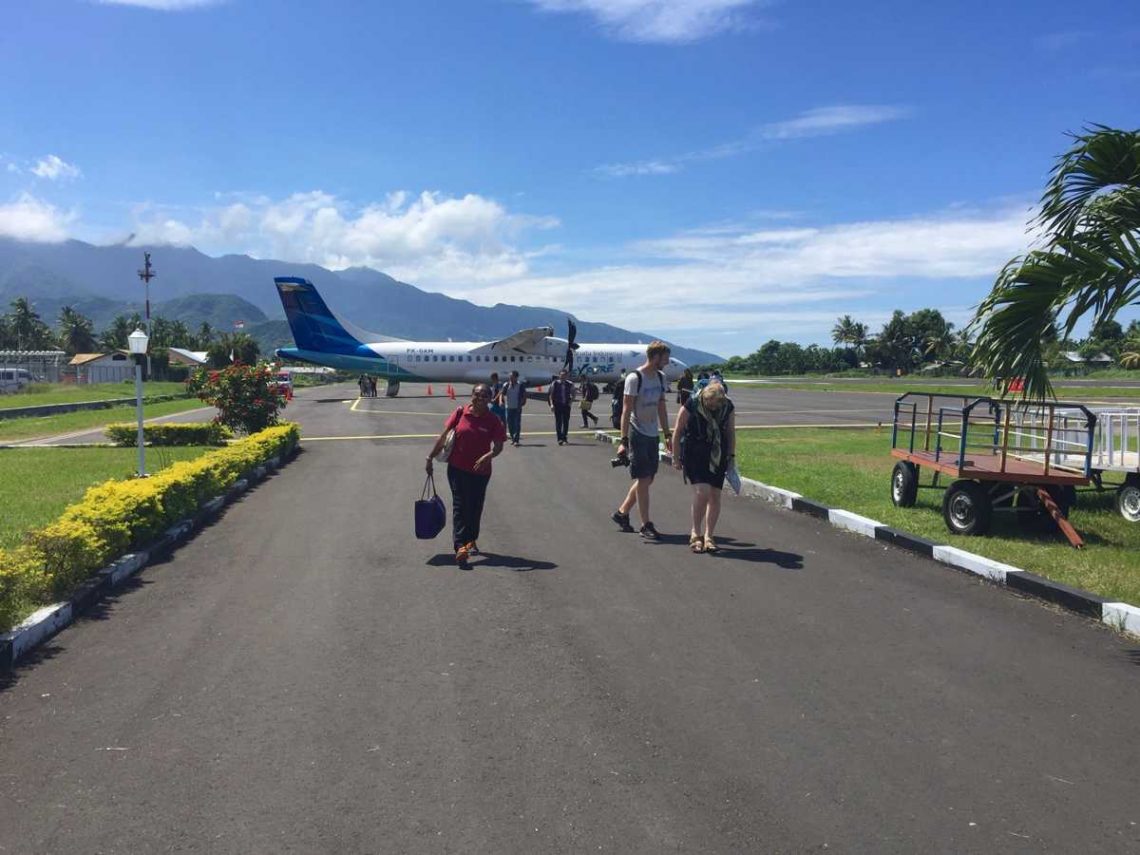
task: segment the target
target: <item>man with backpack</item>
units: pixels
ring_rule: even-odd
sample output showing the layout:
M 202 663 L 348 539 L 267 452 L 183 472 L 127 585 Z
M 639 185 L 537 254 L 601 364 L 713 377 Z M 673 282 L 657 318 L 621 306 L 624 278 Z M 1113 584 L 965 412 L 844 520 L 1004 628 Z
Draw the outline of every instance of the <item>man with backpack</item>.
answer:
M 621 418 L 624 405 L 624 391 L 625 385 L 626 373 L 623 369 L 618 381 L 613 385 L 613 395 L 611 403 L 611 423 L 614 429 L 620 430 L 621 426 Z
M 561 369 L 557 379 L 551 383 L 549 393 L 549 402 L 550 408 L 554 414 L 557 441 L 558 445 L 564 445 L 568 443 L 568 433 L 574 390 L 573 384 L 568 380 L 568 373 L 566 369 Z
M 659 432 L 664 432 L 667 450 L 670 443 L 665 397 L 667 384 L 663 369 L 669 362 L 670 348 L 661 341 L 654 341 L 648 346 L 646 362 L 625 377 L 618 456 L 629 458 L 631 478 L 634 482 L 612 517 L 623 531 L 634 531 L 628 514 L 636 502 L 641 523 L 640 534 L 648 540 L 658 540 L 660 536 L 650 518 L 650 503 L 649 490 L 658 469 L 659 457 Z
M 509 380 L 502 388 L 500 395 L 500 401 L 506 409 L 506 427 L 513 446 L 519 447 L 521 439 L 521 411 L 527 400 L 527 394 L 525 388 L 519 381 L 518 370 L 511 370 Z
M 589 420 L 592 419 L 595 426 L 599 423 L 598 417 L 591 412 L 593 404 L 599 397 L 599 387 L 591 380 L 584 378 L 581 386 L 580 393 L 581 397 L 579 405 L 583 423 L 583 428 L 590 428 Z

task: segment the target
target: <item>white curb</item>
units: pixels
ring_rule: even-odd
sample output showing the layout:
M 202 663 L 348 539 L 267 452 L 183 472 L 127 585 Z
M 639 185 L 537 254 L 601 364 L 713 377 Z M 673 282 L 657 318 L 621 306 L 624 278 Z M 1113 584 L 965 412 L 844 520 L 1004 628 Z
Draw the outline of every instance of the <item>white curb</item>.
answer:
M 1002 584 L 1006 584 L 1006 577 L 1011 574 L 1025 573 L 1023 569 L 992 560 L 954 547 L 942 545 L 936 545 L 933 549 L 933 559 L 984 577 Z

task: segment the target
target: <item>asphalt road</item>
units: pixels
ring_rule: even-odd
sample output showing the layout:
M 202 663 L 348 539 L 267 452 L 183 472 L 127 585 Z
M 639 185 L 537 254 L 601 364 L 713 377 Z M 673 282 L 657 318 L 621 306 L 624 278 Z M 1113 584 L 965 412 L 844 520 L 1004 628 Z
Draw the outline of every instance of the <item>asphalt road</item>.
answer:
M 549 417 L 530 406 L 522 445 L 498 459 L 484 516 L 483 555 L 466 572 L 452 566 L 446 535 L 427 543 L 411 538 L 411 501 L 419 495 L 426 439 L 385 438 L 435 432 L 452 403 L 443 397 L 353 400 L 324 389 L 297 399 L 289 411 L 309 436 L 299 458 L 229 507 L 222 517 L 96 613 L 55 638 L 0 689 L 0 853 L 12 852 L 519 852 L 1119 852 L 1140 850 L 1140 647 L 1104 628 L 925 561 L 757 501 L 727 498 L 721 529 L 728 549 L 715 558 L 686 551 L 687 490 L 671 471 L 655 487 L 653 516 L 666 538 L 656 545 L 617 531 L 607 518 L 629 480 L 608 465 L 609 447 L 580 436 L 558 448 Z

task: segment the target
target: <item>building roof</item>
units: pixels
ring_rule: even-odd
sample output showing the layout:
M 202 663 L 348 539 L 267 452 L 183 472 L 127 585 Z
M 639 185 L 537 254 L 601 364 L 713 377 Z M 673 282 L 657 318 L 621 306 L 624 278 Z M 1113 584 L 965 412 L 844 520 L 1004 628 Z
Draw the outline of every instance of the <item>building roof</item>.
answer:
M 203 351 L 193 351 L 183 348 L 169 347 L 167 351 L 171 354 L 175 354 L 181 357 L 186 361 L 201 365 L 206 363 L 208 358 L 207 352 Z
M 68 364 L 74 366 L 84 365 L 115 354 L 128 354 L 127 350 L 115 350 L 115 351 L 99 353 L 78 353 L 72 358 Z

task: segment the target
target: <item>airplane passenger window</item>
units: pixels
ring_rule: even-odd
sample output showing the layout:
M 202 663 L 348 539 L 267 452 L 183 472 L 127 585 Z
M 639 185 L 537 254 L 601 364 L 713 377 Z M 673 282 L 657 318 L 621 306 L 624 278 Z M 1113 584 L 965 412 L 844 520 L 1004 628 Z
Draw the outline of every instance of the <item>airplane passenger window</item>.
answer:
M 467 355 L 466 360 L 467 362 L 471 362 L 472 361 L 472 357 L 471 355 Z

